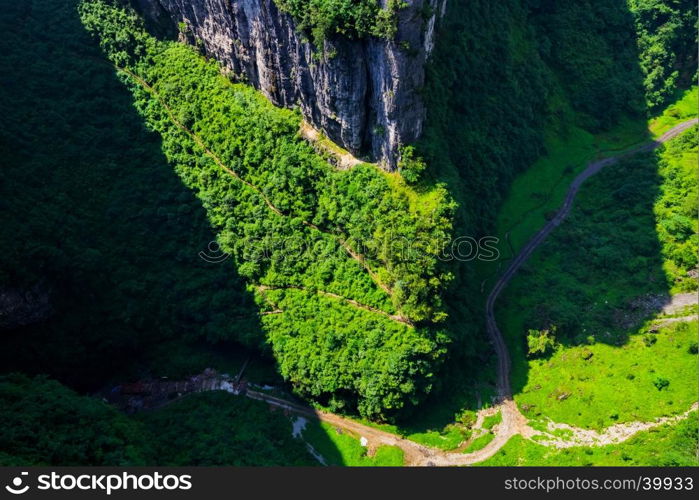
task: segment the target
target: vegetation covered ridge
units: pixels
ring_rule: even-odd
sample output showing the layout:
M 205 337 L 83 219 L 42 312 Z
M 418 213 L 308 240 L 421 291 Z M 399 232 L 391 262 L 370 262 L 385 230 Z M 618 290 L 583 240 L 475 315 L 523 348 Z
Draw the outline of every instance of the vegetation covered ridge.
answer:
M 260 196 L 269 209 L 277 215 L 283 217 L 289 217 L 272 203 L 262 190 L 255 185 L 245 180 L 232 169 L 223 163 L 221 159 L 207 147 L 201 138 L 180 122 L 171 109 L 161 97 L 156 90 L 136 74 L 128 69 L 115 65 L 116 69 L 125 73 L 135 80 L 138 83 L 162 105 L 171 121 L 191 138 L 215 163 L 220 168 Z M 377 286 L 390 296 L 394 295 L 392 290 L 382 283 L 378 277 L 367 264 L 363 256 L 352 249 L 344 240 L 339 238 L 336 234 L 331 233 L 320 228 L 316 225 L 305 220 L 301 220 L 302 223 L 311 229 L 329 234 L 340 244 L 351 257 L 361 264 Z
M 378 0 L 273 0 L 279 9 L 292 15 L 297 22 L 297 28 L 310 34 L 313 42 L 319 47 L 328 36 L 341 35 L 353 38 L 358 38 L 369 36 L 391 39 L 397 34 L 397 11 L 408 4 L 403 0 L 388 0 L 383 8 Z
M 87 30 L 97 36 L 107 57 L 121 72 L 135 96 L 135 105 L 149 127 L 162 135 L 164 152 L 185 185 L 194 190 L 206 209 L 222 249 L 234 257 L 240 274 L 251 283 L 271 288 L 265 292 L 283 313 L 262 315 L 261 322 L 284 377 L 292 382 L 299 392 L 333 408 L 356 408 L 364 415 L 383 419 L 406 405 L 415 404 L 428 392 L 450 336 L 439 324 L 446 316 L 441 297 L 452 276 L 438 258 L 449 244 L 454 204 L 443 185 L 410 187 L 401 177 L 363 163 L 346 172 L 334 169 L 299 136 L 300 115 L 273 107 L 264 97 L 246 85 L 232 83 L 221 74 L 219 67 L 180 43 L 158 41 L 146 33 L 137 15 L 102 0 L 82 2 L 79 13 Z M 257 290 L 258 303 L 264 310 L 270 303 Z M 298 290 L 270 290 L 285 287 L 325 293 L 302 293 Z

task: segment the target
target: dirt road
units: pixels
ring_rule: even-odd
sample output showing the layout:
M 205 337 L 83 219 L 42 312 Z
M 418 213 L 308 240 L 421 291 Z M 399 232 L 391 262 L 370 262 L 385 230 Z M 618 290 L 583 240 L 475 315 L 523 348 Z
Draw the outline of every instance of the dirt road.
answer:
M 601 432 L 594 432 L 562 424 L 552 424 L 551 430 L 564 428 L 572 433 L 572 439 L 563 439 L 544 432 L 532 429 L 512 398 L 509 376 L 510 370 L 510 357 L 504 338 L 496 322 L 494 308 L 499 296 L 520 268 L 549 235 L 569 214 L 578 191 L 585 181 L 606 167 L 617 163 L 622 159 L 639 153 L 651 151 L 697 124 L 699 120 L 693 118 L 674 127 L 658 139 L 614 156 L 592 162 L 572 182 L 562 205 L 554 217 L 525 245 L 496 282 L 486 301 L 486 321 L 487 331 L 496 352 L 498 360 L 497 390 L 499 401 L 495 404 L 502 414 L 502 421 L 495 430 L 495 437 L 483 449 L 470 453 L 455 453 L 427 447 L 393 434 L 327 412 L 315 412 L 292 405 L 285 401 L 258 393 L 249 396 L 306 416 L 310 416 L 367 439 L 375 447 L 379 445 L 397 446 L 403 450 L 406 465 L 419 466 L 464 466 L 481 462 L 491 457 L 504 446 L 511 437 L 518 434 L 528 438 L 538 435 L 548 439 L 540 441 L 549 446 L 560 448 L 585 445 L 592 446 L 617 443 L 630 438 L 639 431 L 649 429 L 684 418 L 697 409 L 697 404 L 681 415 L 657 420 L 653 422 L 631 422 L 614 426 Z M 683 305 L 692 301 L 688 294 L 679 301 Z
M 442 450 L 427 447 L 401 437 L 331 413 L 319 412 L 273 396 L 251 390 L 244 392 L 248 397 L 266 402 L 271 405 L 299 415 L 318 419 L 367 439 L 374 448 L 381 445 L 397 446 L 403 450 L 407 465 L 457 466 L 478 463 L 494 455 L 513 436 L 518 434 L 528 437 L 542 433 L 532 429 L 512 398 L 509 376 L 510 372 L 510 358 L 505 341 L 497 325 L 494 312 L 495 304 L 500 294 L 524 263 L 546 238 L 569 214 L 578 191 L 582 184 L 605 167 L 616 163 L 623 158 L 639 153 L 653 150 L 696 124 L 698 120 L 694 119 L 677 125 L 657 140 L 637 147 L 615 156 L 590 163 L 584 171 L 576 177 L 570 186 L 563 204 L 555 216 L 526 244 L 497 281 L 487 299 L 485 312 L 487 331 L 497 354 L 498 362 L 497 390 L 498 398 L 496 405 L 502 416 L 502 421 L 495 429 L 495 438 L 482 449 L 471 453 L 446 452 Z M 176 125 L 193 139 L 197 145 L 223 169 L 262 196 L 268 207 L 280 216 L 285 216 L 259 189 L 238 176 L 236 172 L 226 166 L 195 134 L 178 122 L 166 104 L 161 102 L 165 110 Z M 341 241 L 346 251 L 363 266 L 380 288 L 391 296 L 392 290 L 382 283 L 367 265 L 363 258 Z M 160 100 L 154 89 L 139 77 L 126 69 L 118 68 L 130 76 L 155 98 Z M 191 391 L 210 390 L 226 390 L 225 379 L 212 382 L 211 387 Z M 633 435 L 617 428 L 614 435 L 622 435 L 627 438 Z M 560 441 L 552 442 L 551 446 L 564 447 L 567 443 Z M 642 428 L 646 429 L 661 423 L 649 423 Z M 310 223 L 305 223 L 314 229 L 324 232 Z
M 563 204 L 554 217 L 525 245 L 496 282 L 486 301 L 486 323 L 487 331 L 498 357 L 498 378 L 497 383 L 498 393 L 503 409 L 502 413 L 503 423 L 501 427 L 504 434 L 509 434 L 508 439 L 515 433 L 527 433 L 531 431 L 526 424 L 526 419 L 519 411 L 512 398 L 509 376 L 511 362 L 505 341 L 495 319 L 495 304 L 500 294 L 521 267 L 538 247 L 543 243 L 548 236 L 569 214 L 572 208 L 574 200 L 580 188 L 585 181 L 599 172 L 605 167 L 615 164 L 625 158 L 636 154 L 653 150 L 687 130 L 698 123 L 699 119 L 693 119 L 675 126 L 656 140 L 636 147 L 615 156 L 595 161 L 589 164 L 571 183 Z
M 653 422 L 631 422 L 617 425 L 598 433 L 562 424 L 551 423 L 551 430 L 563 428 L 571 432 L 573 438 L 563 439 L 546 432 L 532 429 L 513 401 L 509 382 L 510 360 L 506 344 L 495 320 L 494 308 L 497 298 L 523 264 L 546 238 L 569 214 L 578 191 L 583 182 L 603 169 L 630 155 L 653 150 L 696 124 L 698 120 L 694 119 L 676 126 L 657 140 L 637 147 L 614 157 L 593 162 L 572 182 L 563 204 L 556 215 L 528 242 L 497 281 L 486 301 L 486 311 L 487 330 L 496 351 L 498 359 L 498 374 L 497 385 L 499 401 L 494 406 L 501 412 L 502 421 L 494 430 L 495 437 L 483 449 L 470 453 L 448 452 L 419 444 L 396 435 L 331 413 L 318 411 L 260 392 L 248 390 L 246 394 L 250 398 L 262 401 L 291 413 L 319 420 L 366 439 L 374 449 L 380 445 L 397 446 L 403 451 L 406 465 L 417 466 L 464 466 L 481 462 L 491 457 L 501 449 L 511 437 L 518 434 L 528 438 L 536 435 L 543 436 L 542 444 L 557 448 L 586 445 L 593 446 L 620 442 L 630 438 L 639 431 L 649 429 L 684 418 L 697 409 L 697 404 L 681 415 L 659 419 Z
M 495 348 L 499 359 L 498 368 L 498 390 L 501 398 L 511 398 L 509 380 L 510 358 L 503 337 L 496 323 L 494 311 L 495 303 L 500 294 L 520 268 L 549 235 L 569 214 L 576 196 L 581 186 L 586 180 L 599 172 L 605 167 L 616 163 L 622 159 L 643 152 L 651 151 L 697 124 L 699 119 L 692 119 L 676 126 L 654 141 L 637 147 L 613 157 L 598 160 L 589 164 L 586 169 L 577 176 L 570 186 L 563 204 L 556 214 L 521 250 L 495 284 L 486 301 L 486 322 L 488 333 Z

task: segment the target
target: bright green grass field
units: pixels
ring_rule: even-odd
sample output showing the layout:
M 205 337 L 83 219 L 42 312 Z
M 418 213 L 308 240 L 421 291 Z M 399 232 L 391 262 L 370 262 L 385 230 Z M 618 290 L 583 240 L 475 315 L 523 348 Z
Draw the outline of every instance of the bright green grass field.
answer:
M 613 196 L 619 186 L 628 186 L 627 175 L 633 174 L 639 183 L 655 180 L 652 163 L 634 163 L 631 172 L 622 165 L 603 174 L 609 185 L 598 178 L 591 180 L 596 188 L 584 187 L 570 222 L 552 235 L 547 247 L 537 252 L 506 292 L 498 312 L 500 325 L 507 337 L 513 363 L 512 377 L 516 400 L 529 418 L 546 417 L 556 421 L 589 428 L 600 428 L 620 422 L 639 420 L 646 421 L 684 411 L 697 399 L 696 369 L 698 359 L 688 349 L 697 339 L 697 325 L 676 323 L 662 328 L 658 334 L 646 334 L 648 328 L 630 331 L 628 341 L 624 339 L 626 335 L 615 322 L 613 311 L 626 311 L 630 298 L 663 290 L 662 275 L 669 277 L 673 292 L 684 290 L 687 280 L 681 277 L 688 269 L 670 270 L 672 262 L 658 255 L 645 258 L 650 264 L 627 266 L 635 271 L 631 274 L 624 270 L 635 254 L 625 247 L 647 236 L 652 244 L 657 237 L 656 218 L 660 219 L 659 227 L 675 219 L 676 206 L 692 202 L 691 193 L 677 183 L 689 169 L 696 169 L 696 152 L 679 138 L 669 143 L 663 154 L 659 173 L 662 181 L 656 200 L 646 200 L 630 220 L 627 213 L 605 216 L 605 210 L 620 210 L 623 204 Z M 593 336 L 590 347 L 568 334 L 563 347 L 546 359 L 526 359 L 524 333 L 536 317 L 548 317 L 553 324 L 571 322 L 571 314 L 577 318 L 578 337 Z M 601 243 L 596 246 L 585 244 L 594 250 L 607 244 L 612 252 L 624 256 L 624 262 L 605 269 L 600 257 L 588 251 L 589 259 L 581 261 L 582 254 L 568 241 L 570 234 L 576 237 L 573 241 L 591 241 Z M 671 251 L 696 244 L 689 241 L 666 246 Z M 580 273 L 580 262 L 590 262 L 587 273 Z M 670 383 L 667 387 L 655 388 L 664 379 Z M 692 167 L 684 161 L 690 155 Z
M 510 192 L 498 215 L 497 224 L 499 235 L 504 238 L 506 233 L 509 233 L 511 245 L 517 250 L 525 244 L 534 232 L 545 223 L 545 214 L 559 205 L 562 201 L 566 191 L 566 187 L 580 170 L 591 160 L 594 154 L 594 136 L 581 129 L 574 129 L 568 139 L 550 138 L 547 141 L 548 154 L 540 159 L 536 163 L 513 182 Z
M 560 349 L 548 359 L 530 360 L 527 385 L 514 397 L 527 417 L 535 419 L 545 417 L 572 425 L 598 429 L 617 423 L 632 421 L 651 421 L 657 417 L 672 415 L 686 411 L 698 398 L 696 379 L 698 357 L 690 352 L 690 346 L 697 341 L 697 321 L 690 323 L 674 323 L 660 329 L 659 333 L 634 334 L 624 346 L 616 347 L 601 343 Z M 654 383 L 663 378 L 670 384 L 659 390 Z M 567 394 L 567 399 L 557 399 Z
M 302 434 L 304 440 L 309 444 L 324 458 L 328 465 L 345 466 L 404 466 L 404 457 L 403 452 L 400 448 L 392 446 L 381 446 L 377 448 L 373 456 L 367 456 L 367 449 L 361 445 L 358 438 L 344 431 L 340 432 L 332 426 L 326 423 L 308 422 Z
M 500 260 L 492 262 L 476 262 L 476 276 L 485 293 L 496 275 L 500 273 L 512 257 L 546 221 L 546 216 L 560 206 L 571 181 L 593 159 L 611 156 L 663 133 L 673 125 L 697 115 L 697 87 L 680 94 L 678 101 L 667 109 L 663 114 L 649 121 L 624 119 L 610 131 L 594 135 L 578 127 L 570 127 L 565 134 L 561 132 L 561 127 L 552 127 L 546 138 L 546 154 L 515 179 L 499 212 L 495 234 L 499 239 Z M 434 430 L 417 433 L 407 432 L 394 426 L 385 426 L 384 430 L 395 432 L 420 443 L 446 450 L 454 449 L 468 437 L 468 433 L 457 425 L 446 425 L 434 425 Z M 515 313 L 498 315 L 504 331 L 512 331 L 522 326 L 519 316 Z M 526 356 L 521 342 L 509 342 L 513 360 L 524 360 Z M 526 377 L 528 366 L 526 361 L 513 363 L 513 379 Z M 676 274 L 670 269 L 665 269 L 668 275 Z M 605 292 L 613 294 L 615 290 Z
M 496 436 L 491 432 L 487 432 L 472 441 L 464 451 L 464 453 L 471 453 L 482 449 L 486 447 Z
M 576 447 L 564 449 L 548 448 L 518 436 L 513 437 L 499 452 L 489 459 L 476 465 L 483 466 L 695 466 L 699 465 L 696 454 L 697 446 L 697 416 L 696 411 L 687 419 L 673 425 L 665 425 L 652 430 L 640 433 L 624 443 L 599 447 Z
M 605 156 L 611 151 L 623 150 L 629 146 L 644 141 L 648 136 L 644 122 L 625 120 L 607 133 L 596 136 L 578 127 L 572 127 L 564 137 L 557 133 L 551 133 L 546 139 L 546 147 L 547 153 L 514 180 L 497 217 L 495 236 L 499 238 L 500 259 L 493 262 L 478 262 L 477 273 L 480 280 L 493 279 L 513 257 L 546 222 L 546 216 L 556 210 L 563 203 L 569 184 L 593 159 Z
M 513 338 L 512 332 L 523 332 L 523 306 L 534 307 L 541 296 L 530 297 L 534 290 L 515 286 L 524 279 L 521 275 L 510 286 L 510 299 L 515 287 L 522 296 L 517 301 L 502 300 L 498 314 L 501 329 L 510 336 L 508 343 L 513 361 L 512 376 L 515 387 L 522 383 L 522 393 L 515 396 L 520 405 L 529 405 L 528 416 L 535 418 L 539 412 L 553 420 L 586 427 L 597 428 L 624 421 L 645 420 L 686 410 L 697 398 L 696 381 L 696 357 L 688 354 L 688 344 L 698 336 L 696 324 L 688 326 L 688 330 L 677 331 L 674 326 L 662 330 L 653 346 L 646 347 L 642 335 L 632 335 L 629 342 L 621 348 L 599 343 L 590 347 L 562 348 L 549 359 L 527 361 L 524 343 Z M 625 149 L 648 138 L 650 134 L 643 123 L 627 121 L 606 134 L 594 136 L 580 130 L 572 130 L 566 141 L 548 140 L 548 153 L 515 181 L 498 217 L 498 232 L 501 237 L 509 231 L 515 252 L 545 223 L 545 215 L 559 206 L 571 179 L 593 157 L 608 156 L 610 152 Z M 651 123 L 652 135 L 659 135 L 676 124 L 697 115 L 697 90 L 695 88 L 684 93 L 677 102 Z M 538 267 L 526 266 L 525 275 L 533 272 L 557 283 L 562 279 L 560 270 L 567 267 L 566 256 L 562 254 L 546 261 L 534 258 Z M 582 296 L 593 289 L 599 298 L 614 303 L 622 291 L 600 287 L 600 282 L 594 281 L 578 283 Z M 653 384 L 656 378 L 667 378 L 671 384 L 660 392 Z M 498 263 L 482 265 L 482 276 L 495 271 Z M 503 261 L 511 255 L 505 244 L 501 243 Z M 586 348 L 594 355 L 586 362 L 581 355 Z M 668 276 L 675 278 L 674 274 L 666 262 L 665 271 Z M 689 161 L 696 170 L 696 154 Z M 556 398 L 567 393 L 572 394 L 560 401 Z M 672 162 L 685 161 L 678 156 Z
M 661 115 L 650 121 L 649 128 L 653 137 L 658 137 L 676 125 L 682 122 L 697 116 L 697 112 L 699 108 L 699 87 L 696 86 L 683 92 L 675 103 L 667 108 Z
M 546 223 L 546 214 L 555 210 L 561 205 L 570 183 L 592 160 L 612 155 L 635 145 L 659 136 L 677 124 L 697 116 L 699 105 L 699 87 L 695 86 L 679 95 L 677 101 L 666 109 L 661 115 L 651 119 L 647 123 L 637 120 L 624 119 L 609 131 L 594 135 L 578 127 L 571 127 L 564 136 L 560 131 L 551 131 L 546 138 L 545 145 L 547 153 L 514 180 L 498 214 L 495 234 L 500 240 L 501 259 L 494 262 L 479 262 L 478 273 L 480 279 L 491 278 L 502 270 L 502 266 Z

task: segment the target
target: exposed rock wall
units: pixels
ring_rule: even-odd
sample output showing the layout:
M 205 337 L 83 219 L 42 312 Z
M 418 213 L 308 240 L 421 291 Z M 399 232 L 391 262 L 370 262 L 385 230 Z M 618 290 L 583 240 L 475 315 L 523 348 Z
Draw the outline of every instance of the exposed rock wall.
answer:
M 436 21 L 444 12 L 447 0 L 408 0 L 408 6 L 398 11 L 398 34 L 392 41 L 370 37 L 354 40 L 341 37 L 326 40 L 322 51 L 310 45 L 304 34 L 298 32 L 292 18 L 278 10 L 273 0 L 133 0 L 146 17 L 162 26 L 168 22 L 171 28 L 183 23 L 187 26 L 187 36 L 201 45 L 205 52 L 219 61 L 237 76 L 251 83 L 277 105 L 288 107 L 299 106 L 306 119 L 355 156 L 380 163 L 389 169 L 395 169 L 400 145 L 413 142 L 421 135 L 426 111 L 419 96 L 425 77 L 425 64 L 434 43 Z

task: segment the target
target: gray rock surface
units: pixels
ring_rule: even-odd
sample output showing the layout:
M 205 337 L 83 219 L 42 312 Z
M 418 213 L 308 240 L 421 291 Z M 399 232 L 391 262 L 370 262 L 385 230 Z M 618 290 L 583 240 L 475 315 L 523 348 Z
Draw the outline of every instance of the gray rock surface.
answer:
M 381 163 L 386 169 L 395 169 L 400 145 L 413 143 L 421 134 L 425 117 L 425 110 L 419 93 L 424 83 L 426 62 L 434 43 L 436 21 L 444 12 L 447 0 L 408 0 L 408 7 L 399 10 L 397 35 L 394 40 L 365 37 L 356 41 L 341 36 L 326 40 L 323 50 L 316 50 L 296 28 L 293 18 L 278 10 L 273 0 L 133 0 L 151 22 L 162 26 L 167 22 L 171 31 L 182 22 L 186 25 L 188 41 L 200 44 L 205 52 L 219 61 L 239 79 L 249 82 L 264 93 L 276 105 L 288 107 L 298 106 L 308 121 L 357 157 Z M 432 6 L 430 18 L 425 16 L 424 3 Z

